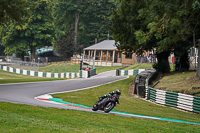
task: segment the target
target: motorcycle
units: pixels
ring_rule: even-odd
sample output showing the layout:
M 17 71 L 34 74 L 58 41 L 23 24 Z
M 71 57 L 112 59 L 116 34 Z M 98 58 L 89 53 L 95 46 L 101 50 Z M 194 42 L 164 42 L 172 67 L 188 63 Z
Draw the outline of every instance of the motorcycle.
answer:
M 107 97 L 102 100 L 98 100 L 93 106 L 92 109 L 93 111 L 102 110 L 106 113 L 109 113 L 118 103 L 119 105 L 119 100 L 118 102 L 119 97 L 113 96 L 109 97 Z

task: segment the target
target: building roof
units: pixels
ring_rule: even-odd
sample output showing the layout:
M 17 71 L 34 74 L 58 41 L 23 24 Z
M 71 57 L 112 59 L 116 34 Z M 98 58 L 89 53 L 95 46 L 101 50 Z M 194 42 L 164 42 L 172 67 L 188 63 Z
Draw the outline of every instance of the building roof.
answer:
M 114 50 L 118 48 L 115 46 L 115 40 L 105 40 L 103 41 L 98 43 L 86 48 L 83 49 L 85 50 Z

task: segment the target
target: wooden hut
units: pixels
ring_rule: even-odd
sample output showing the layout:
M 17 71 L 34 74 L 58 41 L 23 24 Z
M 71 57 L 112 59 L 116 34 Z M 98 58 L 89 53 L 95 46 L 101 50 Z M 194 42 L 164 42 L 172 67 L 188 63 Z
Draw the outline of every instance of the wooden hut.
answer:
M 104 40 L 104 41 L 97 43 L 89 47 L 85 48 L 84 47 L 83 53 L 84 51 L 84 62 L 89 64 L 92 65 L 93 63 L 93 59 L 95 59 L 95 65 L 102 66 L 117 66 L 130 65 L 135 64 L 136 60 L 135 55 L 134 53 L 126 53 L 123 51 L 119 51 L 115 45 L 115 41 L 113 40 Z

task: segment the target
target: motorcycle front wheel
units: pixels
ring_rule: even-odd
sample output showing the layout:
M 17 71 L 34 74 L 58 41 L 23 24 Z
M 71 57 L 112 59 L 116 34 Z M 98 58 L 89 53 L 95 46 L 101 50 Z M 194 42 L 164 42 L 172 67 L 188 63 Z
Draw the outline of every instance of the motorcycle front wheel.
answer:
M 104 111 L 105 113 L 109 113 L 115 106 L 116 105 L 112 102 L 108 102 L 110 103 L 106 104 L 105 108 L 104 106 Z
M 93 111 L 97 111 L 98 109 L 98 105 L 95 103 L 92 108 Z

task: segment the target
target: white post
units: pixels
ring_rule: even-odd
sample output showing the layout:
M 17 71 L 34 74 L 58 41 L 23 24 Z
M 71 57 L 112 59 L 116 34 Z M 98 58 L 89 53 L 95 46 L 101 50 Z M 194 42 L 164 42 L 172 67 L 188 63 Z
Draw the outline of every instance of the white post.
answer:
M 82 52 L 84 52 L 83 55 L 83 60 L 85 55 L 85 50 Z
M 106 65 L 107 67 L 108 57 L 108 51 L 107 49 L 106 61 Z
M 94 52 L 94 59 L 96 56 L 96 49 Z
M 100 62 L 102 66 L 102 57 L 103 51 L 101 50 Z
M 95 69 L 95 57 L 93 57 L 93 69 Z
M 113 67 L 114 59 L 115 51 L 113 49 L 113 54 L 112 65 Z

